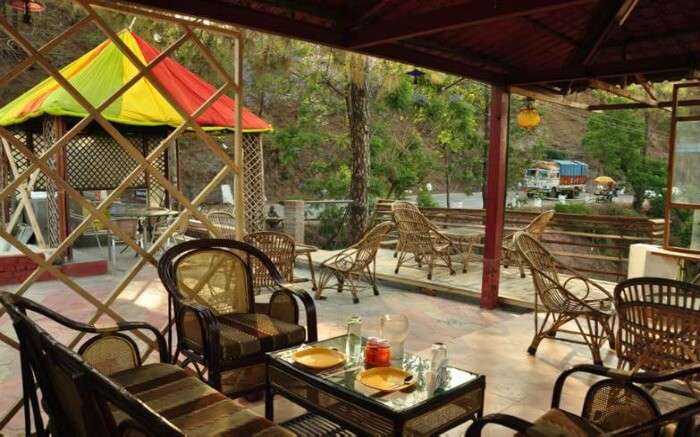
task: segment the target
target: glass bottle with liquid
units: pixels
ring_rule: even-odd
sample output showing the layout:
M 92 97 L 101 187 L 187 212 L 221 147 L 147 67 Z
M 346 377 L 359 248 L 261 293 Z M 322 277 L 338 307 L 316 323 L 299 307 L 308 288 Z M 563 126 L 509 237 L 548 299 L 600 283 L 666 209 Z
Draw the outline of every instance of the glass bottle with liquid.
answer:
M 351 316 L 347 322 L 347 333 L 346 350 L 345 352 L 348 363 L 358 363 L 362 358 L 362 319 L 358 316 Z

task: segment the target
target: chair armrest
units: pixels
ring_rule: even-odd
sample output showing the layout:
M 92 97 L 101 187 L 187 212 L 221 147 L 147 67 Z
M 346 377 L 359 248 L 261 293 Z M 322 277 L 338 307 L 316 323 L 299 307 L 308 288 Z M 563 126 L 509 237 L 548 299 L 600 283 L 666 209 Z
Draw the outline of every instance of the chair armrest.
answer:
M 165 339 L 161 332 L 154 326 L 144 322 L 118 322 L 114 325 L 110 326 L 98 326 L 70 319 L 52 310 L 27 299 L 16 297 L 15 303 L 21 310 L 26 312 L 28 310 L 42 315 L 64 326 L 74 330 L 82 332 L 102 335 L 126 331 L 130 331 L 143 330 L 151 332 L 155 338 L 160 356 L 161 362 L 170 363 L 170 356 Z
M 315 303 L 311 296 L 303 289 L 293 284 L 288 283 L 280 284 L 280 288 L 273 293 L 270 299 L 268 314 L 273 318 L 275 310 L 274 300 L 283 297 L 286 299 L 292 297 L 300 300 L 304 307 L 306 315 L 307 341 L 314 342 L 318 340 L 317 327 L 317 317 Z M 290 300 L 295 304 L 296 320 L 298 323 L 298 306 L 295 300 Z
M 465 433 L 465 437 L 477 437 L 481 436 L 482 429 L 488 424 L 495 424 L 507 427 L 516 431 L 519 433 L 525 434 L 529 428 L 533 426 L 533 423 L 524 420 L 517 417 L 505 414 L 490 414 L 477 419 L 470 426 Z
M 552 394 L 551 408 L 559 408 L 562 393 L 564 385 L 568 377 L 573 374 L 578 372 L 587 373 L 600 376 L 609 377 L 617 377 L 623 375 L 624 371 L 600 365 L 590 364 L 580 364 L 582 365 L 577 365 L 561 373 L 555 382 Z
M 202 348 L 203 355 L 209 359 L 218 360 L 220 353 L 220 343 L 219 338 L 220 332 L 219 323 L 211 310 L 201 304 L 181 301 L 176 301 L 176 321 L 179 334 L 184 340 L 199 344 Z M 186 322 L 196 324 L 193 326 L 185 326 Z M 193 318 L 186 321 L 185 318 L 189 316 Z

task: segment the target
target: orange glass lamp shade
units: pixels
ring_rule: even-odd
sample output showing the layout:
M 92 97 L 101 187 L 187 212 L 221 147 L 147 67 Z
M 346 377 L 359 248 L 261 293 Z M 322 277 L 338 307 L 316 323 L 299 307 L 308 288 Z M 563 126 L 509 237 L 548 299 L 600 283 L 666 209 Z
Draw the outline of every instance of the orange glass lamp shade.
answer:
M 517 120 L 518 126 L 524 129 L 532 129 L 539 125 L 541 121 L 541 117 L 536 109 L 532 107 L 532 100 L 528 99 L 525 107 L 520 110 L 517 115 Z

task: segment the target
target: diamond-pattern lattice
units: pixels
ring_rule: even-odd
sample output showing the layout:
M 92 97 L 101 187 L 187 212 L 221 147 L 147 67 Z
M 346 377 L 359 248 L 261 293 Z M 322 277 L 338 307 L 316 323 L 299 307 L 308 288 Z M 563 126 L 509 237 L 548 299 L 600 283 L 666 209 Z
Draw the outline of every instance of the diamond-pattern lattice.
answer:
M 67 28 L 42 47 L 34 47 L 4 16 L 0 15 L 0 29 L 18 44 L 27 55 L 27 60 L 7 74 L 0 76 L 1 87 L 33 65 L 46 71 L 71 98 L 89 114 L 84 118 L 71 120 L 75 125 L 55 127 L 51 134 L 45 135 L 44 154 L 31 144 L 34 137 L 21 139 L 0 125 L 0 137 L 26 159 L 26 166 L 0 189 L 0 203 L 7 200 L 30 179 L 35 169 L 46 175 L 46 187 L 54 193 L 61 193 L 87 212 L 82 222 L 67 235 L 60 235 L 58 244 L 46 259 L 0 225 L 0 236 L 39 267 L 14 291 L 18 295 L 24 295 L 36 280 L 47 272 L 62 282 L 96 311 L 85 323 L 93 324 L 105 316 L 117 322 L 124 322 L 123 317 L 111 307 L 146 264 L 157 265 L 155 255 L 183 222 L 191 217 L 200 221 L 213 235 L 220 235 L 198 207 L 231 173 L 240 174 L 243 164 L 243 142 L 241 132 L 236 131 L 234 160 L 196 121 L 217 99 L 232 90 L 235 94 L 237 121 L 241 125 L 242 79 L 242 38 L 237 30 L 211 22 L 207 23 L 153 10 L 144 11 L 125 4 L 87 0 L 72 0 L 88 14 L 75 24 L 67 24 Z M 104 33 L 130 61 L 137 71 L 136 76 L 95 107 L 65 78 L 46 56 L 55 45 L 72 37 L 85 23 L 92 23 Z M 94 219 L 98 221 L 139 255 L 136 263 L 126 273 L 106 299 L 98 298 L 55 266 L 80 235 L 92 224 Z M 148 173 L 148 184 L 161 186 L 164 197 L 170 197 L 184 210 L 147 250 L 141 247 L 106 215 L 110 205 L 120 197 L 126 189 L 145 181 L 144 172 Z M 125 129 L 106 120 L 101 113 L 142 77 L 147 79 L 184 121 L 165 136 L 145 145 Z M 223 79 L 224 83 L 198 108 L 191 113 L 180 105 L 151 72 L 152 68 L 188 41 L 192 42 Z M 166 178 L 168 171 L 163 155 L 183 132 L 192 132 L 224 165 L 212 180 L 191 200 Z M 146 65 L 128 48 L 94 9 L 108 8 L 169 22 L 182 31 L 182 36 Z M 80 194 L 81 184 L 93 185 L 89 179 L 98 172 L 94 163 L 82 163 L 76 174 L 83 175 L 85 180 L 71 179 L 70 172 L 64 173 L 64 152 L 71 154 L 71 147 L 112 147 L 116 144 L 123 150 L 125 159 L 132 168 L 125 177 L 123 169 L 106 168 L 106 173 L 120 172 L 124 178 L 99 205 L 94 205 Z M 230 75 L 194 32 L 195 28 L 217 32 L 233 39 L 234 75 Z M 22 408 L 21 399 L 0 417 L 0 429 Z M 236 178 L 237 189 L 234 199 L 238 210 L 244 210 L 242 178 Z M 82 140 L 86 135 L 95 132 L 95 127 L 100 127 L 108 141 Z M 147 346 L 146 356 L 153 350 L 153 340 L 142 334 L 136 334 L 139 340 Z M 245 229 L 245 217 L 240 214 L 237 218 L 237 234 L 241 236 Z M 0 334 L 0 340 L 15 348 L 17 343 Z M 68 344 L 74 348 L 84 337 L 79 335 Z
M 244 182 L 245 186 L 244 195 L 244 199 L 246 219 L 246 230 L 249 232 L 256 232 L 264 230 L 265 208 L 264 169 L 262 139 L 260 134 L 243 134 L 243 141 L 244 163 Z

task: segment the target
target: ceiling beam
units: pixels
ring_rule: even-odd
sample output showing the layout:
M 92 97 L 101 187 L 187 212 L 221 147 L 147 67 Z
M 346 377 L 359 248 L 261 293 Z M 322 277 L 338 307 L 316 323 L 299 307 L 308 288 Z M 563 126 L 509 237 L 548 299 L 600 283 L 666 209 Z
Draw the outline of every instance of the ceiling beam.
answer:
M 630 15 L 627 13 L 630 6 L 630 2 L 634 2 L 631 7 L 636 6 L 636 0 L 607 0 L 602 3 L 598 12 L 592 21 L 592 30 L 584 40 L 581 53 L 578 61 L 584 65 L 588 65 L 592 62 L 599 51 L 610 34 L 620 26 L 620 20 L 625 16 Z
M 638 74 L 634 76 L 637 81 L 642 87 L 646 93 L 649 97 L 651 99 L 654 101 L 658 100 L 655 93 L 653 88 L 653 84 L 649 81 L 641 74 Z
M 519 1 L 500 2 L 496 4 L 491 1 L 475 1 L 460 5 L 449 7 L 441 7 L 421 15 L 407 16 L 389 21 L 380 21 L 360 32 L 350 34 L 344 45 L 351 50 L 355 50 L 421 36 L 487 23 L 520 16 L 596 2 L 598 0 L 517 0 Z
M 657 106 L 658 102 L 654 99 L 652 99 L 647 96 L 639 96 L 633 93 L 626 89 L 621 88 L 606 82 L 596 79 L 590 80 L 590 86 L 595 89 L 601 90 L 618 96 L 623 97 L 636 102 L 643 103 L 649 106 Z
M 609 104 L 589 105 L 588 110 L 591 111 L 618 110 L 644 109 L 669 108 L 673 106 L 673 101 L 660 101 L 654 107 L 643 103 L 623 103 Z M 700 99 L 694 99 L 692 100 L 679 101 L 679 106 L 700 106 Z
M 585 103 L 570 99 L 562 95 L 537 89 L 521 87 L 513 87 L 509 87 L 511 93 L 531 98 L 537 100 L 577 109 L 588 110 L 589 105 Z
M 580 49 L 579 42 L 565 34 L 556 30 L 533 18 L 529 17 L 523 17 L 523 20 L 529 24 L 536 29 L 569 45 L 577 49 Z
M 638 74 L 651 75 L 655 73 L 662 73 L 677 72 L 685 77 L 689 77 L 689 71 L 695 68 L 695 60 L 688 56 L 663 56 L 665 57 L 649 58 L 636 61 L 632 61 L 590 66 L 580 65 L 555 69 L 536 71 L 524 71 L 515 75 L 508 79 L 508 84 L 520 86 L 531 84 L 564 82 L 580 80 L 601 79 Z

